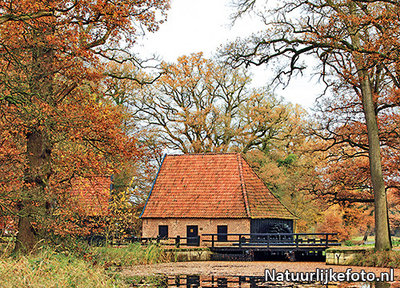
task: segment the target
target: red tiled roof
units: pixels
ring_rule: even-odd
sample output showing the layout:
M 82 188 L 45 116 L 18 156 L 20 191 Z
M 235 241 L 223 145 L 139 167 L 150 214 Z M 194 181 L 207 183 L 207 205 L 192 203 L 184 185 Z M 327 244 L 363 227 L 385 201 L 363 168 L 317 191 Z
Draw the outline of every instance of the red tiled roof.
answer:
M 243 173 L 242 171 L 245 192 L 248 200 L 248 205 L 251 217 L 252 218 L 270 218 L 293 219 L 295 218 L 293 214 L 271 193 L 264 183 L 253 170 L 245 160 L 243 157 L 239 157 L 242 165 Z
M 187 154 L 183 155 L 167 155 L 163 161 L 141 218 L 278 218 L 293 219 L 294 217 L 267 188 L 259 177 L 253 171 L 249 165 L 240 154 Z
M 72 179 L 71 184 L 72 184 L 71 191 L 71 200 L 74 206 L 74 210 L 79 213 L 88 216 L 106 215 L 108 212 L 108 207 L 110 196 L 110 190 L 111 180 L 109 176 L 91 176 L 93 177 L 83 178 L 77 177 Z

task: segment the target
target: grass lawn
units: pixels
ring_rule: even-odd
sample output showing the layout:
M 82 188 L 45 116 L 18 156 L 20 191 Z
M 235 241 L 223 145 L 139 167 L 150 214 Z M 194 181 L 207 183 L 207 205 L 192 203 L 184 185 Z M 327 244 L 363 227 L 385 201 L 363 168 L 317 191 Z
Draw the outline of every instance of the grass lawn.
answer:
M 46 287 L 131 287 L 139 280 L 121 276 L 119 272 L 121 266 L 129 266 L 139 264 L 148 264 L 161 262 L 166 260 L 162 249 L 155 245 L 150 245 L 146 247 L 136 243 L 121 248 L 95 247 L 87 247 L 74 251 L 68 250 L 62 251 L 61 247 L 49 248 L 43 248 L 34 255 L 20 256 L 8 256 L 3 249 L 0 253 L 0 276 L 2 288 L 15 287 L 29 287 L 33 288 Z
M 358 237 L 354 237 L 350 240 L 353 245 L 357 245 L 358 246 L 360 245 L 365 246 L 363 245 L 369 246 L 373 246 L 375 241 L 375 237 L 373 236 L 368 236 L 367 241 L 365 241 L 369 244 L 363 244 L 363 236 L 356 236 Z M 400 246 L 400 237 L 392 236 L 392 243 L 393 247 L 397 247 Z M 350 242 L 346 242 L 349 243 L 350 245 Z

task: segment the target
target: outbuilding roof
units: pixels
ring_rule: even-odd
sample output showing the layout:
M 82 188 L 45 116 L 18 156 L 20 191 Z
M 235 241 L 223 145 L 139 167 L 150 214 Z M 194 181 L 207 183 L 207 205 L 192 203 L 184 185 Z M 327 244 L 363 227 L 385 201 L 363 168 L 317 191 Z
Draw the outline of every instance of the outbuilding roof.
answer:
M 270 192 L 263 182 L 252 169 L 240 153 L 214 154 L 202 154 L 165 155 L 142 215 L 142 218 L 268 218 L 295 219 L 294 215 Z
M 71 188 L 71 194 L 70 203 L 74 210 L 78 213 L 82 215 L 91 216 L 107 215 L 110 197 L 110 192 L 111 178 L 108 176 L 92 176 L 87 178 L 80 177 L 76 177 L 71 180 L 72 187 Z

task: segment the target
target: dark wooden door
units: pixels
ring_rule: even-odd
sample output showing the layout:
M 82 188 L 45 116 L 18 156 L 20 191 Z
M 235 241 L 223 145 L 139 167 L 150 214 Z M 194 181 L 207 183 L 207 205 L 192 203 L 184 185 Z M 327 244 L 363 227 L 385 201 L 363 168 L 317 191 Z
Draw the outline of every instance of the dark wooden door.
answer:
M 159 230 L 158 237 L 162 239 L 168 238 L 168 226 L 166 225 L 159 225 Z
M 220 242 L 227 242 L 227 235 L 223 235 L 223 234 L 227 234 L 228 232 L 227 225 L 218 225 L 217 228 L 217 241 Z
M 198 226 L 196 225 L 188 225 L 187 228 L 187 238 L 188 236 L 187 242 L 188 246 L 197 246 L 199 245 L 198 232 Z

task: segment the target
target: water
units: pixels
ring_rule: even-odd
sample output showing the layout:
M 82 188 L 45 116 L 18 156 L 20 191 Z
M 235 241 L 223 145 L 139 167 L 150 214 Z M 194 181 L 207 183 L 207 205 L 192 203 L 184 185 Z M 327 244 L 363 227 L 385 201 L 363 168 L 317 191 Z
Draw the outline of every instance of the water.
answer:
M 325 285 L 318 283 L 293 283 L 271 282 L 265 282 L 265 278 L 260 276 L 210 276 L 188 275 L 181 275 L 177 276 L 161 276 L 156 282 L 158 283 L 150 284 L 144 280 L 142 283 L 138 283 L 133 287 L 158 287 L 171 288 L 175 287 L 184 288 L 196 288 L 200 287 L 205 288 L 228 288 L 232 287 L 245 288 L 271 288 L 275 287 L 280 288 L 312 288 L 310 287 L 340 288 L 396 288 L 400 287 L 398 282 L 390 283 L 379 282 L 373 283 L 363 283 L 359 282 L 347 283 L 330 283 Z

